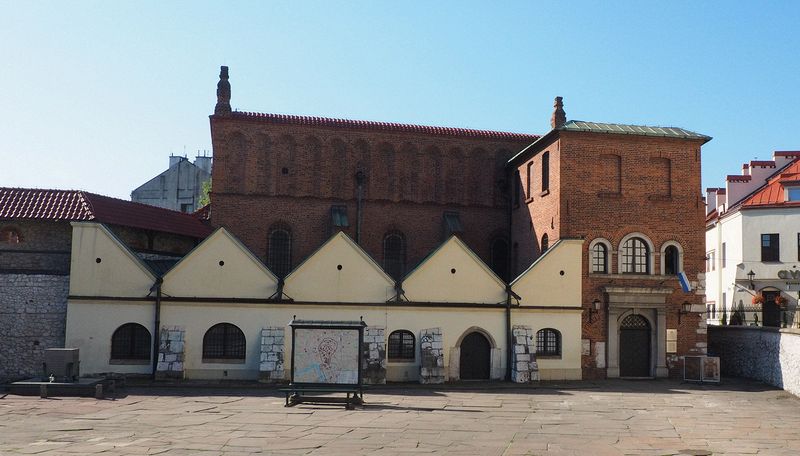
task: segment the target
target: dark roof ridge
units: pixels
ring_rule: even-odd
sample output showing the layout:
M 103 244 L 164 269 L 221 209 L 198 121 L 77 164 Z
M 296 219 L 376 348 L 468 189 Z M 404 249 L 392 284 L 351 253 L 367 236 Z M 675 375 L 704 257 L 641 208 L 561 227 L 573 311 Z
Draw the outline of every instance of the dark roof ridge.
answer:
M 260 121 L 277 124 L 354 128 L 368 130 L 405 132 L 462 137 L 520 140 L 532 141 L 538 139 L 541 135 L 455 127 L 434 126 L 406 123 L 371 121 L 313 116 L 235 111 L 229 116 L 235 119 L 244 119 Z M 214 116 L 220 118 L 226 118 L 222 116 Z

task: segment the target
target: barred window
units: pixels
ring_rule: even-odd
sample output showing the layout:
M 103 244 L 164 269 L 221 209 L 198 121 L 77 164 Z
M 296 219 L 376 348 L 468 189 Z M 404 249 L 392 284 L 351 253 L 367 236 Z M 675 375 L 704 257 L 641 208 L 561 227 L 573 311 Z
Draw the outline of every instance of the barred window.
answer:
M 118 328 L 112 335 L 111 346 L 111 360 L 149 360 L 151 352 L 151 336 L 148 330 L 142 325 L 135 323 L 126 323 Z
M 549 238 L 547 234 L 544 234 L 541 239 L 540 249 L 541 253 L 542 254 L 543 254 L 548 250 L 549 246 Z
M 383 247 L 384 269 L 390 276 L 396 280 L 400 280 L 405 273 L 406 261 L 406 243 L 404 235 L 400 232 L 395 231 L 385 235 L 383 242 Z
M 538 331 L 537 333 L 536 354 L 542 356 L 561 356 L 561 335 L 559 331 L 551 328 L 545 328 Z
M 609 273 L 608 268 L 608 250 L 605 244 L 599 242 L 593 246 L 591 254 L 592 256 L 592 273 L 598 273 L 605 274 Z
M 650 274 L 649 263 L 649 258 L 650 254 L 648 246 L 644 240 L 638 237 L 634 237 L 626 241 L 623 245 L 622 253 L 623 259 L 623 273 L 636 274 Z
M 415 357 L 415 340 L 414 336 L 410 331 L 404 330 L 398 330 L 393 332 L 389 335 L 388 350 L 388 357 L 390 361 L 414 361 Z
M 242 331 L 235 325 L 228 323 L 221 323 L 211 327 L 205 334 L 203 340 L 203 351 L 202 356 L 204 360 L 210 359 L 241 360 L 245 359 L 246 340 Z
M 497 238 L 491 243 L 490 260 L 491 268 L 502 280 L 509 281 L 508 272 L 508 249 L 508 242 L 503 238 Z
M 291 246 L 292 242 L 291 233 L 288 228 L 284 227 L 274 228 L 270 231 L 268 241 L 268 266 L 271 271 L 279 277 L 284 277 L 291 271 Z

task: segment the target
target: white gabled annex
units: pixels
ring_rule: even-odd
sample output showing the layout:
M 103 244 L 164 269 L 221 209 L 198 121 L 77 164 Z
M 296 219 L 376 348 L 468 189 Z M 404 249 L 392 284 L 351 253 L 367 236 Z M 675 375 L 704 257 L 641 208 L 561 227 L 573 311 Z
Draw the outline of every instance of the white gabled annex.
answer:
M 582 301 L 581 278 L 582 274 L 581 267 L 582 249 L 583 239 L 560 239 L 542 255 L 526 270 L 511 282 L 512 291 L 520 297 L 520 306 L 580 307 Z
M 277 290 L 278 279 L 255 255 L 225 228 L 219 228 L 170 269 L 164 276 L 162 291 L 166 295 L 174 297 L 246 298 L 266 299 L 272 296 Z
M 299 302 L 377 303 L 385 302 L 395 295 L 394 282 L 372 258 L 345 233 L 337 232 L 286 277 L 283 292 L 285 296 Z
M 403 280 L 402 286 L 405 298 L 410 302 L 453 303 L 481 303 L 492 304 L 505 302 L 507 296 L 504 282 L 465 244 L 456 236 L 452 236 L 428 256 Z
M 104 225 L 93 222 L 72 222 L 73 229 L 70 280 L 70 296 L 79 296 L 145 297 L 155 281 L 155 275 L 135 254 Z

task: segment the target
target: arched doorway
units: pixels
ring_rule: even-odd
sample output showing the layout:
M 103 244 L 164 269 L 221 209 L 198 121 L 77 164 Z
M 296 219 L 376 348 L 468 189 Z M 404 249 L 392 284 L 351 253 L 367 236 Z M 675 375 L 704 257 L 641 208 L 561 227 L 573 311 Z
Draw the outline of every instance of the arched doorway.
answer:
M 619 365 L 621 377 L 648 377 L 652 376 L 650 365 L 651 345 L 651 328 L 647 319 L 640 315 L 636 314 L 632 314 L 625 317 L 620 324 L 619 353 Z
M 459 367 L 461 380 L 488 380 L 490 377 L 490 362 L 491 345 L 487 338 L 479 332 L 475 331 L 470 333 L 463 338 L 460 347 L 460 360 Z

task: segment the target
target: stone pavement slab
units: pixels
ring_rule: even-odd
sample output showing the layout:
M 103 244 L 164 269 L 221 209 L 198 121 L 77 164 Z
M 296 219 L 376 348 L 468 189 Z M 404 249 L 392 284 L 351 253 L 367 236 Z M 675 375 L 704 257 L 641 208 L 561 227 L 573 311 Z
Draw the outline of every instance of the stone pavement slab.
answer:
M 517 387 L 506 384 L 484 384 L 448 386 L 395 386 L 370 389 L 365 405 L 349 412 L 340 406 L 306 404 L 284 409 L 282 393 L 267 387 L 239 388 L 157 387 L 128 388 L 109 400 L 63 397 L 46 399 L 8 395 L 0 399 L 0 455 L 30 454 L 43 455 L 198 455 L 202 456 L 371 454 L 547 455 L 793 455 L 800 454 L 800 400 L 786 392 L 753 382 L 728 379 L 720 386 L 691 385 L 669 380 L 641 381 L 610 380 Z

